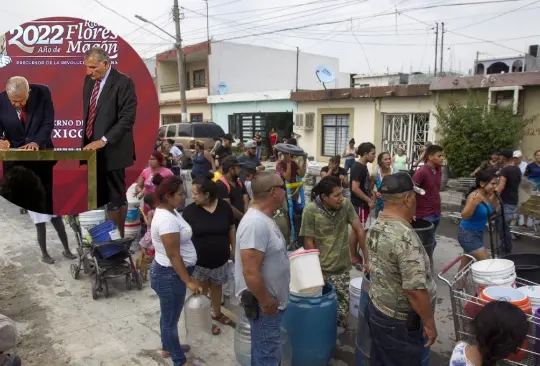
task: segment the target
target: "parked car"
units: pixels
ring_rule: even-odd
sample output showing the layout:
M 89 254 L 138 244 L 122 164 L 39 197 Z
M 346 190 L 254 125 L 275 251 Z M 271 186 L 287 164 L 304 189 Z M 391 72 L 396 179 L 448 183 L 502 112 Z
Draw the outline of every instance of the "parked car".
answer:
M 191 157 L 195 151 L 195 141 L 200 140 L 204 142 L 205 149 L 210 150 L 213 148 L 215 142 L 214 137 L 222 137 L 225 133 L 219 125 L 213 122 L 194 122 L 192 123 L 175 123 L 164 125 L 159 128 L 158 137 L 164 139 L 171 139 L 175 140 L 175 145 L 182 148 L 187 162 L 191 165 Z

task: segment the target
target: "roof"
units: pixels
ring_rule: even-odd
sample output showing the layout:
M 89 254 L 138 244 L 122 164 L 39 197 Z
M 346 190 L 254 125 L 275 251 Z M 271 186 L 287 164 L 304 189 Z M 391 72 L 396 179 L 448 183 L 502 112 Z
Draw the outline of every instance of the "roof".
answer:
M 540 86 L 540 72 L 523 72 L 519 73 L 509 73 L 499 74 L 479 75 L 463 77 L 442 77 L 434 78 L 430 86 L 431 91 L 453 90 L 466 89 L 477 89 L 494 87 L 515 86 Z
M 384 73 L 364 74 L 356 74 L 352 77 L 355 79 L 368 78 L 372 78 L 387 77 L 394 76 L 409 75 L 406 73 L 397 72 L 393 73 Z
M 291 100 L 296 102 L 326 100 L 352 99 L 373 98 L 396 97 L 404 97 L 427 96 L 431 95 L 429 85 L 420 84 L 422 85 L 405 85 L 383 86 L 372 87 L 352 88 L 335 89 L 295 92 L 291 93 Z

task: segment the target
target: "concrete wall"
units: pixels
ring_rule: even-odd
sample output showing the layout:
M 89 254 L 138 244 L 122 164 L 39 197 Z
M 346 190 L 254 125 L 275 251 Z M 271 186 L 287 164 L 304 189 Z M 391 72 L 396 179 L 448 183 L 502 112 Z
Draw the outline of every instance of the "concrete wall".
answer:
M 188 121 L 190 118 L 190 113 L 203 113 L 203 121 L 212 121 L 212 110 L 210 104 L 188 104 L 187 107 Z M 181 115 L 181 109 L 180 105 L 174 105 L 170 106 L 160 106 L 160 127 L 162 124 L 163 119 L 162 116 L 165 115 Z
M 349 114 L 349 133 L 356 141 L 357 145 L 363 142 L 372 142 L 379 148 L 382 142 L 382 122 L 384 113 L 430 113 L 433 107 L 433 99 L 430 97 L 398 97 L 394 98 L 380 98 L 376 99 L 370 98 L 330 101 L 298 102 L 298 112 L 303 113 L 312 112 L 316 114 L 316 120 L 315 127 L 312 131 L 307 130 L 297 129 L 294 132 L 302 136 L 298 141 L 300 146 L 307 152 L 309 156 L 314 156 L 317 161 L 328 161 L 328 157 L 321 156 L 322 148 L 322 131 L 321 127 L 323 114 Z
M 296 65 L 297 55 L 296 51 L 283 50 L 228 42 L 218 42 L 212 44 L 212 49 L 209 57 L 210 79 L 210 95 L 217 95 L 217 87 L 220 82 L 225 82 L 228 86 L 228 94 L 282 90 L 294 90 L 296 86 Z M 315 74 L 317 65 L 323 65 L 331 69 L 336 75 L 336 82 L 327 84 L 327 88 L 342 88 L 351 86 L 349 74 L 339 72 L 339 58 L 311 54 L 300 52 L 299 57 L 298 89 L 317 90 L 323 88 Z
M 258 113 L 287 112 L 291 112 L 295 113 L 297 111 L 297 107 L 296 103 L 289 100 L 274 100 L 270 101 L 260 101 L 240 102 L 220 103 L 212 104 L 212 115 L 213 121 L 221 126 L 226 133 L 229 129 L 228 122 L 228 116 L 237 113 Z
M 521 92 L 524 93 L 523 104 L 523 118 L 527 118 L 536 115 L 538 116 L 534 122 L 526 127 L 523 131 L 523 135 L 522 139 L 515 148 L 519 148 L 523 153 L 525 160 L 532 161 L 534 160 L 534 152 L 540 148 L 540 105 L 538 102 L 540 99 L 540 87 L 524 87 L 526 88 Z M 443 106 L 447 106 L 450 101 L 458 101 L 464 103 L 467 101 L 468 94 L 466 90 L 459 90 L 457 91 L 439 92 L 435 95 L 437 99 Z M 480 91 L 487 101 L 487 89 L 485 89 Z

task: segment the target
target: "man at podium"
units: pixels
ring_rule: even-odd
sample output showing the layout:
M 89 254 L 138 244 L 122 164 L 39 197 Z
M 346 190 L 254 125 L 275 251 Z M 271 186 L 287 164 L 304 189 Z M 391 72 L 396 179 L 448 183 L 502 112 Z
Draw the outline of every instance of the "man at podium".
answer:
M 0 150 L 17 149 L 35 151 L 46 149 L 53 149 L 52 134 L 54 123 L 54 108 L 50 90 L 46 85 L 30 84 L 23 76 L 14 76 L 7 81 L 5 91 L 0 94 L 0 145 Z M 46 198 L 45 202 L 34 202 L 27 200 L 24 194 L 17 195 L 10 197 L 12 203 L 25 209 L 44 214 L 53 214 L 53 168 L 57 161 L 37 161 L 32 159 L 32 155 L 29 151 L 29 161 L 3 161 L 3 170 L 4 180 L 9 174 L 11 169 L 16 166 L 22 166 L 34 172 L 40 179 L 44 189 Z

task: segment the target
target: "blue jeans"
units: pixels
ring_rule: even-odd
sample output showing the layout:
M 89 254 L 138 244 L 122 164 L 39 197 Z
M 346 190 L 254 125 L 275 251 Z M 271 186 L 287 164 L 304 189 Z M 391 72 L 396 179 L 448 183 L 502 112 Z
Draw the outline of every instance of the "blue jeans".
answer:
M 417 366 L 421 365 L 422 356 L 424 352 L 424 346 L 423 327 L 421 323 L 418 329 L 411 330 L 407 328 L 406 321 L 392 318 L 382 313 L 370 302 L 366 308 L 365 316 L 367 317 L 372 339 L 370 354 L 370 366 Z
M 498 229 L 499 231 L 502 254 L 510 254 L 512 250 L 512 245 L 510 229 L 510 224 L 514 217 L 517 205 L 503 204 L 504 220 L 504 226 L 501 219 L 498 220 Z
M 279 310 L 278 313 L 272 316 L 264 315 L 260 309 L 260 316 L 255 320 L 250 320 L 251 330 L 251 366 L 279 366 L 281 363 L 281 325 L 284 314 L 284 310 Z
M 258 158 L 260 162 L 261 161 L 262 155 L 262 145 L 257 145 L 256 148 L 256 154 L 257 160 Z
M 436 231 L 438 226 L 440 222 L 440 214 L 434 214 L 421 218 L 423 219 L 434 224 L 434 229 L 433 227 L 434 234 Z M 435 248 L 437 243 L 436 240 L 435 234 L 433 236 L 433 248 Z
M 355 162 L 355 159 L 353 158 L 349 158 L 351 159 L 345 159 L 344 165 L 344 169 L 345 169 L 348 174 L 350 169 L 351 169 Z
M 152 264 L 150 272 L 151 282 L 151 288 L 155 291 L 159 298 L 160 302 L 160 329 L 162 345 L 162 349 L 170 353 L 174 366 L 183 366 L 187 361 L 185 355 L 181 348 L 178 331 L 178 324 L 183 307 L 187 288 L 185 284 L 176 273 L 173 267 L 167 267 L 159 265 L 155 260 Z M 194 267 L 189 267 L 188 272 L 192 274 Z

